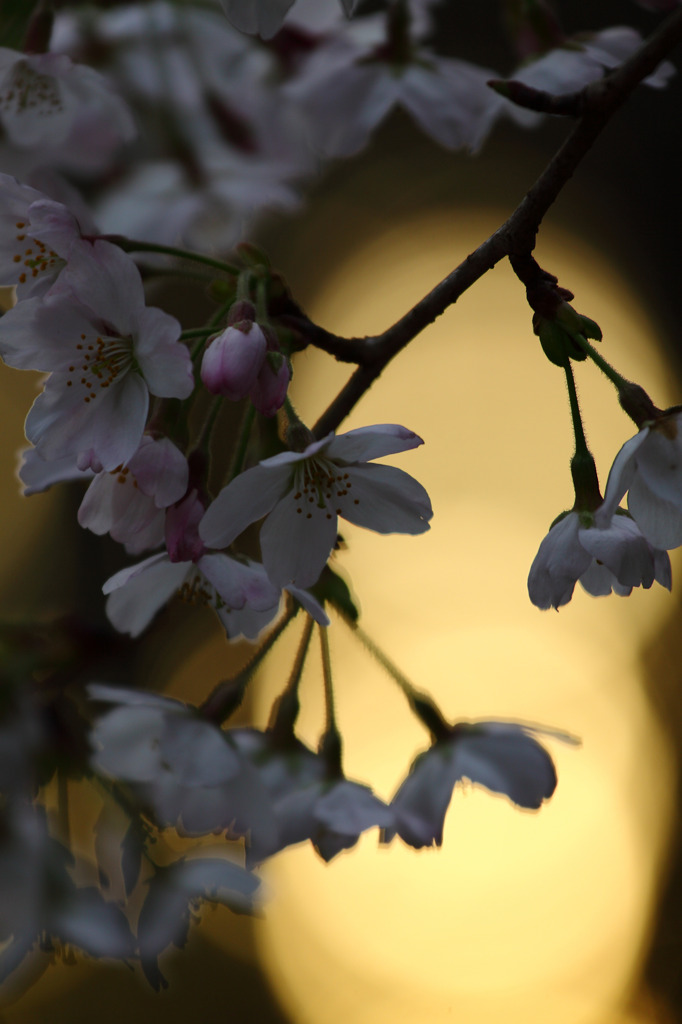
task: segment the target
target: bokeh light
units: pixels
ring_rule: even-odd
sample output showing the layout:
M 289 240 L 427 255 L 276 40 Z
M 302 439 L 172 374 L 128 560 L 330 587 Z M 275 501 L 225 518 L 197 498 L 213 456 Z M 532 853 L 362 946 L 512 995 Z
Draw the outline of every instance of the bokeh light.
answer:
M 348 548 L 336 558 L 360 597 L 364 628 L 418 686 L 430 691 L 450 718 L 516 718 L 566 729 L 583 739 L 580 750 L 549 740 L 561 777 L 556 795 L 538 814 L 522 813 L 479 789 L 454 794 L 441 850 L 416 853 L 399 843 L 381 849 L 372 834 L 326 867 L 307 846 L 282 853 L 264 869 L 271 896 L 260 938 L 263 957 L 285 1009 L 301 1024 L 378 1024 L 408 1020 L 566 1024 L 617 1020 L 637 979 L 668 829 L 672 770 L 669 753 L 643 693 L 639 653 L 664 621 L 672 599 L 659 587 L 627 599 L 591 599 L 580 589 L 561 613 L 540 612 L 528 603 L 525 576 L 551 520 L 573 500 L 569 468 L 572 440 L 563 374 L 542 357 L 522 291 L 507 264 L 495 269 L 401 354 L 343 427 L 398 421 L 420 433 L 426 446 L 391 460 L 423 481 L 436 509 L 430 534 L 417 538 L 375 536 L 343 524 Z M 500 211 L 441 210 L 373 238 L 330 275 L 308 312 L 314 320 L 346 336 L 383 330 L 501 223 Z M 345 764 L 349 776 L 372 782 L 388 799 L 407 770 L 410 754 L 428 745 L 398 690 L 341 622 L 331 634 L 340 725 L 346 739 Z M 577 294 L 576 307 L 602 325 L 604 353 L 622 373 L 643 383 L 661 406 L 674 401 L 650 324 L 625 283 L 599 253 L 564 231 L 544 228 L 537 258 Z M 609 384 L 592 366 L 582 364 L 577 374 L 587 433 L 603 480 L 620 445 L 634 432 Z M 347 368 L 307 351 L 296 366 L 294 401 L 303 419 L 312 422 L 349 373 Z M 301 735 L 314 744 L 324 716 L 318 663 L 313 659 L 302 690 Z M 273 664 L 259 703 L 262 722 L 283 678 Z

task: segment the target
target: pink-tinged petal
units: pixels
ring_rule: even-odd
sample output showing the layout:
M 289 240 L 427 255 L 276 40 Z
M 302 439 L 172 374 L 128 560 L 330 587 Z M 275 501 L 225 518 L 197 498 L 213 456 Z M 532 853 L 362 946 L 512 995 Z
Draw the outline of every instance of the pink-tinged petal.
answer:
M 677 507 L 651 490 L 641 475 L 637 475 L 630 486 L 628 497 L 628 508 L 642 533 L 654 548 L 669 550 L 682 545 L 682 511 Z
M 430 137 L 447 148 L 458 149 L 465 147 L 472 150 L 479 146 L 490 128 L 499 105 L 494 92 L 485 84 L 495 73 L 464 62 L 429 56 L 429 68 L 415 63 L 409 66 L 401 76 L 400 103 Z
M 636 456 L 639 450 L 649 436 L 650 428 L 645 427 L 636 435 L 625 443 L 617 454 L 610 471 L 607 483 L 604 502 L 602 507 L 605 518 L 610 518 L 615 512 L 629 488 L 636 471 Z
M 424 443 L 420 437 L 406 428 L 396 424 L 381 424 L 355 429 L 332 438 L 326 449 L 326 453 L 329 458 L 344 463 L 364 462 L 415 448 Z
M 181 328 L 179 323 L 175 318 L 155 307 L 146 307 L 137 312 L 135 317 L 134 354 L 151 394 L 162 397 L 187 398 L 191 393 L 194 386 L 191 359 L 188 349 L 179 339 Z
M 85 344 L 94 342 L 96 334 L 88 317 L 89 311 L 78 303 L 64 296 L 56 297 L 51 296 L 47 299 L 31 298 L 19 303 L 5 313 L 0 320 L 0 355 L 8 365 L 18 368 L 45 371 L 68 371 L 69 364 L 78 362 L 78 351 L 75 346 L 81 342 L 81 335 L 86 334 Z
M 258 465 L 240 474 L 224 488 L 208 508 L 199 527 L 199 533 L 206 546 L 213 548 L 222 548 L 228 546 L 252 523 L 260 519 L 268 513 L 286 492 L 291 480 L 291 470 L 288 465 L 276 466 L 270 460 L 270 466 Z
M 279 591 L 273 584 L 260 566 L 244 564 L 222 553 L 205 554 L 196 565 L 213 586 L 220 597 L 230 608 L 240 609 L 247 603 L 256 611 L 264 611 L 272 608 L 279 603 Z
M 654 581 L 654 563 L 652 549 L 640 532 L 636 524 L 627 516 L 615 515 L 608 529 L 591 528 L 579 530 L 579 539 L 582 546 L 598 561 L 610 569 L 621 584 L 627 587 L 643 586 L 648 589 Z
M 577 513 L 570 513 L 552 527 L 542 542 L 529 572 L 528 583 L 529 596 L 533 604 L 544 611 L 552 607 L 557 609 L 570 601 L 578 578 L 587 570 L 593 558 L 581 545 L 578 538 L 580 523 Z
M 158 511 L 151 500 L 136 488 L 130 474 L 102 472 L 92 481 L 78 510 L 78 523 L 100 536 L 115 529 L 118 535 L 113 537 L 120 542 L 125 542 L 129 536 L 147 527 L 151 520 L 158 516 Z
M 98 393 L 95 399 L 87 404 L 74 388 L 69 389 L 64 374 L 54 374 L 49 378 L 45 390 L 35 401 L 26 419 L 26 436 L 47 460 L 92 450 L 105 470 L 110 470 L 127 461 L 138 448 L 145 425 L 149 400 L 147 388 L 141 378 L 135 373 L 128 373 L 118 385 Z
M 380 464 L 349 465 L 347 472 L 349 478 L 335 493 L 330 502 L 343 517 L 355 524 L 383 534 L 400 533 L 416 535 L 428 531 L 433 512 L 428 494 L 421 484 L 408 474 L 397 468 Z
M 267 350 L 266 338 L 259 326 L 251 321 L 247 321 L 241 326 L 231 326 L 210 341 L 204 352 L 201 367 L 201 379 L 207 389 L 213 394 L 221 394 L 231 400 L 236 401 L 243 399 L 254 385 L 263 365 Z
M 106 613 L 115 628 L 136 638 L 145 629 L 159 610 L 179 588 L 193 567 L 191 563 L 171 563 L 164 553 L 147 560 L 136 567 L 117 573 L 104 584 L 102 592 L 110 594 L 106 603 Z
M 187 489 L 189 472 L 186 458 L 175 445 L 167 437 L 155 440 L 150 437 L 143 437 L 141 444 L 129 463 L 129 467 L 141 491 L 153 499 L 157 509 L 166 508 L 183 497 Z
M 136 326 L 136 314 L 145 307 L 144 291 L 139 271 L 133 260 L 118 247 L 103 240 L 97 240 L 93 245 L 83 249 L 74 249 L 66 269 L 61 274 L 60 285 L 67 285 L 79 301 L 88 307 L 120 336 L 132 336 Z
M 169 558 L 173 562 L 197 562 L 204 553 L 205 549 L 198 533 L 198 527 L 204 514 L 204 504 L 199 498 L 196 490 L 192 490 L 182 501 L 168 510 L 166 514 L 165 533 L 166 546 Z
M 284 403 L 291 377 L 291 371 L 289 362 L 283 358 L 278 369 L 274 371 L 267 358 L 266 358 L 255 382 L 250 391 L 250 398 L 257 411 L 262 415 L 268 417 L 274 416 Z
M 28 212 L 31 238 L 37 239 L 65 260 L 69 259 L 74 246 L 90 246 L 89 242 L 84 242 L 81 237 L 80 225 L 72 212 L 63 204 L 47 198 L 41 198 L 31 203 Z
M 264 565 L 272 581 L 282 587 L 292 584 L 305 588 L 315 583 L 323 569 L 336 541 L 337 531 L 337 516 L 325 507 L 320 508 L 316 502 L 305 506 L 289 492 L 274 508 L 263 525 L 260 536 L 261 550 Z
M 215 609 L 229 639 L 234 640 L 242 637 L 250 641 L 255 640 L 259 635 L 275 618 L 279 611 L 279 602 L 274 606 L 263 611 L 257 611 L 247 605 L 240 609 L 233 609 L 226 606 Z

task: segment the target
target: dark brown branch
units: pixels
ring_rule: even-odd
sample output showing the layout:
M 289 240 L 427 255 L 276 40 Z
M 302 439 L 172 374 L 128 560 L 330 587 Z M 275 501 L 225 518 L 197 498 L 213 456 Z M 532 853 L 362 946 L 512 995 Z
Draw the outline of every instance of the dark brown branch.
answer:
M 682 10 L 678 10 L 664 22 L 628 61 L 599 81 L 587 86 L 584 91 L 585 113 L 516 209 L 503 225 L 398 321 L 381 335 L 364 340 L 362 363 L 315 425 L 312 432 L 319 438 L 336 429 L 395 356 L 478 280 L 504 257 L 528 254 L 533 251 L 538 230 L 543 218 L 610 119 L 642 80 L 648 76 L 682 39 Z

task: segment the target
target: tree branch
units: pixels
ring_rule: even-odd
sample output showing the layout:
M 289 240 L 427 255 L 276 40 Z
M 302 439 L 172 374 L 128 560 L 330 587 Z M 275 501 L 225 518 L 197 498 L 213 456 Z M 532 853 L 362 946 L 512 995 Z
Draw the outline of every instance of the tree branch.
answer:
M 640 82 L 648 76 L 682 39 L 682 9 L 667 18 L 630 59 L 602 79 L 587 86 L 583 92 L 583 116 L 513 213 L 491 236 L 399 320 L 381 335 L 364 339 L 351 339 L 360 366 L 314 426 L 313 432 L 318 439 L 336 429 L 395 356 L 478 280 L 506 256 L 529 254 L 535 247 L 536 236 L 543 218 L 615 112 L 628 98 Z M 337 339 L 336 358 L 344 348 L 344 339 Z M 331 336 L 325 332 L 326 351 L 332 351 Z

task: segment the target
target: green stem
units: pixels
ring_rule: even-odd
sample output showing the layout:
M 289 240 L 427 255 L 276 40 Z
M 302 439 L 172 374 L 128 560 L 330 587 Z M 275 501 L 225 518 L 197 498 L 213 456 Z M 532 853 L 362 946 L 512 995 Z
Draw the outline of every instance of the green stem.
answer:
M 200 705 L 199 710 L 202 716 L 217 723 L 221 723 L 227 718 L 234 708 L 235 690 L 245 691 L 253 674 L 296 615 L 300 606 L 290 598 L 287 598 L 288 604 L 284 615 L 252 657 L 234 678 L 219 683 L 205 701 Z
M 274 705 L 271 713 L 269 726 L 275 740 L 285 741 L 291 738 L 300 707 L 298 696 L 298 690 L 311 639 L 314 621 L 308 614 L 297 652 L 295 661 L 287 684 L 283 692 Z
M 594 346 L 583 336 L 579 336 L 575 339 L 598 367 L 613 384 L 619 392 L 631 383 L 620 374 L 605 360 Z
M 126 252 L 146 252 L 159 253 L 200 263 L 233 276 L 239 274 L 239 269 L 232 264 L 209 257 L 202 254 L 176 247 L 130 239 L 117 235 L 104 235 L 99 237 L 116 245 Z
M 342 739 L 336 724 L 330 654 L 327 627 L 319 625 L 322 660 L 326 713 L 326 723 L 325 730 L 321 738 L 319 750 L 326 763 L 326 768 L 330 779 L 343 776 L 342 765 Z
M 569 357 L 566 356 L 564 366 L 575 439 L 576 455 L 581 456 L 587 455 L 591 457 L 585 436 L 573 372 Z
M 440 710 L 430 697 L 415 687 L 405 675 L 378 646 L 360 626 L 344 615 L 341 616 L 351 630 L 361 641 L 368 651 L 398 685 L 406 697 L 412 710 L 431 733 L 434 739 L 445 738 L 450 735 L 451 730 Z

